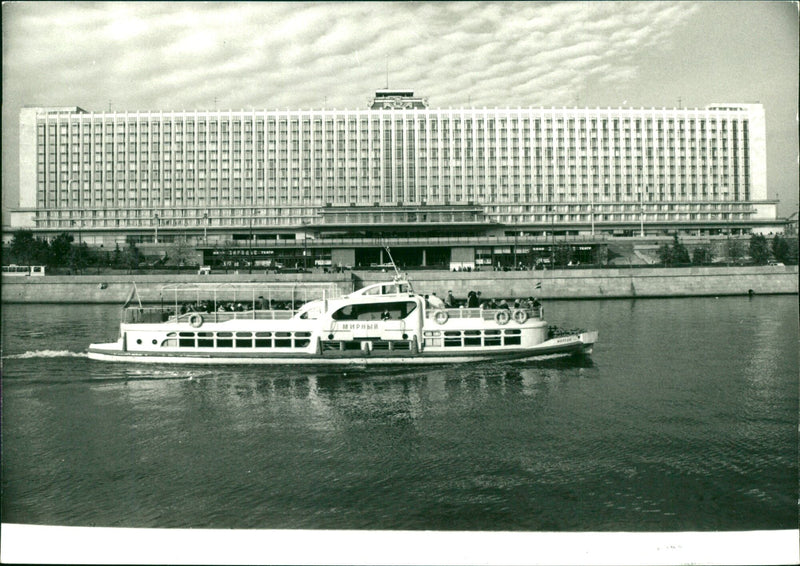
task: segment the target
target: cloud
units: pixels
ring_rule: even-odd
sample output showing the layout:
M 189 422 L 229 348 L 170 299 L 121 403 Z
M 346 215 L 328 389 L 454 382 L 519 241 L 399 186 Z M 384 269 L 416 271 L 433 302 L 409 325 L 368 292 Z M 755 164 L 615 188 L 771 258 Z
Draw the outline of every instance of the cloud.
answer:
M 393 85 L 403 80 L 438 104 L 459 103 L 463 95 L 448 91 L 455 83 L 471 90 L 476 98 L 486 99 L 481 92 L 496 94 L 498 84 L 507 85 L 506 91 L 528 95 L 514 103 L 525 105 L 551 96 L 553 104 L 562 103 L 560 89 L 531 94 L 528 87 L 534 84 L 553 90 L 555 83 L 534 83 L 531 77 L 547 76 L 571 85 L 604 61 L 614 61 L 626 70 L 618 76 L 635 76 L 632 58 L 638 48 L 666 35 L 694 11 L 693 5 L 677 6 L 672 3 L 465 3 L 352 3 L 324 4 L 245 3 L 211 4 L 181 3 L 60 4 L 15 6 L 8 44 L 11 75 L 20 77 L 20 83 L 43 80 L 47 69 L 57 69 L 58 91 L 81 95 L 74 83 L 83 84 L 86 91 L 76 103 L 88 105 L 111 98 L 129 107 L 146 108 L 156 100 L 170 102 L 164 95 L 172 90 L 175 107 L 192 102 L 198 89 L 207 90 L 207 84 L 221 84 L 218 97 L 249 105 L 285 98 L 287 88 L 298 105 L 332 98 L 340 106 L 359 106 L 374 87 L 383 83 L 387 61 Z M 263 89 L 256 100 L 244 101 L 239 85 L 261 81 Z M 33 68 L 34 76 L 22 81 L 22 75 Z M 86 67 L 87 55 L 92 55 L 92 66 Z M 328 84 L 339 86 L 328 92 Z M 61 24 L 52 32 L 55 21 Z

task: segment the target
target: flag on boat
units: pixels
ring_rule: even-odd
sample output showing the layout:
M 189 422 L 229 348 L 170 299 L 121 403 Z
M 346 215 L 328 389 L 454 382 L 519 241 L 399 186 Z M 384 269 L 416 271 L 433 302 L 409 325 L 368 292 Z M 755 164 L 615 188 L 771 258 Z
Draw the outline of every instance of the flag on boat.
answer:
M 541 281 L 538 281 L 535 286 L 536 291 L 541 289 Z
M 137 291 L 135 284 L 133 284 L 129 293 L 124 303 L 123 308 L 127 308 L 129 305 L 133 300 L 136 295 Z

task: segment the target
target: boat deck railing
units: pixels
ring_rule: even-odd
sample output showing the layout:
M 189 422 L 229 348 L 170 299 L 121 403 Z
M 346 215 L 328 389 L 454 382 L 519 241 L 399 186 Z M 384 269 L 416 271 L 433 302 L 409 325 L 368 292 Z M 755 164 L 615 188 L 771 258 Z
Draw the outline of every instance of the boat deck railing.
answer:
M 234 311 L 216 311 L 212 312 L 194 311 L 176 314 L 174 308 L 162 307 L 128 307 L 123 310 L 122 322 L 129 324 L 140 324 L 168 322 L 191 323 L 195 314 L 202 317 L 203 322 L 223 322 L 231 320 L 289 320 L 298 312 L 294 310 L 256 310 Z
M 426 315 L 429 319 L 434 318 L 437 312 L 442 311 L 448 314 L 448 318 L 462 319 L 469 318 L 480 318 L 487 321 L 494 320 L 498 312 L 503 311 L 508 312 L 510 317 L 516 311 L 524 311 L 529 319 L 541 319 L 543 316 L 543 307 L 539 307 L 528 308 L 494 309 L 468 308 L 463 308 L 428 309 Z

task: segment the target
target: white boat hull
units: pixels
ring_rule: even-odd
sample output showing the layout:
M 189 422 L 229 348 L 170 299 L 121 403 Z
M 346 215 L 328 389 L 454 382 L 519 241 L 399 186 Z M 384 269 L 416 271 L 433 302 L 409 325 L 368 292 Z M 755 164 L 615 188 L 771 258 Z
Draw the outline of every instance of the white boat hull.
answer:
M 233 352 L 202 352 L 125 351 L 120 342 L 89 345 L 88 358 L 99 361 L 170 364 L 212 364 L 281 365 L 285 364 L 300 365 L 391 365 L 468 363 L 484 361 L 520 361 L 548 357 L 591 354 L 599 333 L 593 331 L 550 339 L 532 347 L 513 349 L 505 348 L 493 351 L 484 348 L 467 351 L 451 352 L 426 350 L 419 353 L 398 352 L 392 355 L 374 352 L 351 351 L 342 355 L 337 352 L 309 353 L 249 352 L 245 353 Z

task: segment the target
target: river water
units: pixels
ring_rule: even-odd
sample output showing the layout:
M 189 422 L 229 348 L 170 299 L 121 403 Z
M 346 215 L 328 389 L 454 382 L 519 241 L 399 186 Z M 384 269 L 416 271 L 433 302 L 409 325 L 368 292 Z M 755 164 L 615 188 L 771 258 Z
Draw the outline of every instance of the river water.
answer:
M 134 365 L 93 362 L 84 355 L 89 342 L 116 339 L 119 309 L 109 305 L 4 305 L 2 321 L 2 522 L 73 526 L 526 531 L 684 531 L 796 529 L 798 522 L 798 308 L 796 296 L 745 297 L 553 302 L 544 305 L 549 323 L 600 330 L 600 340 L 591 359 L 379 369 Z

